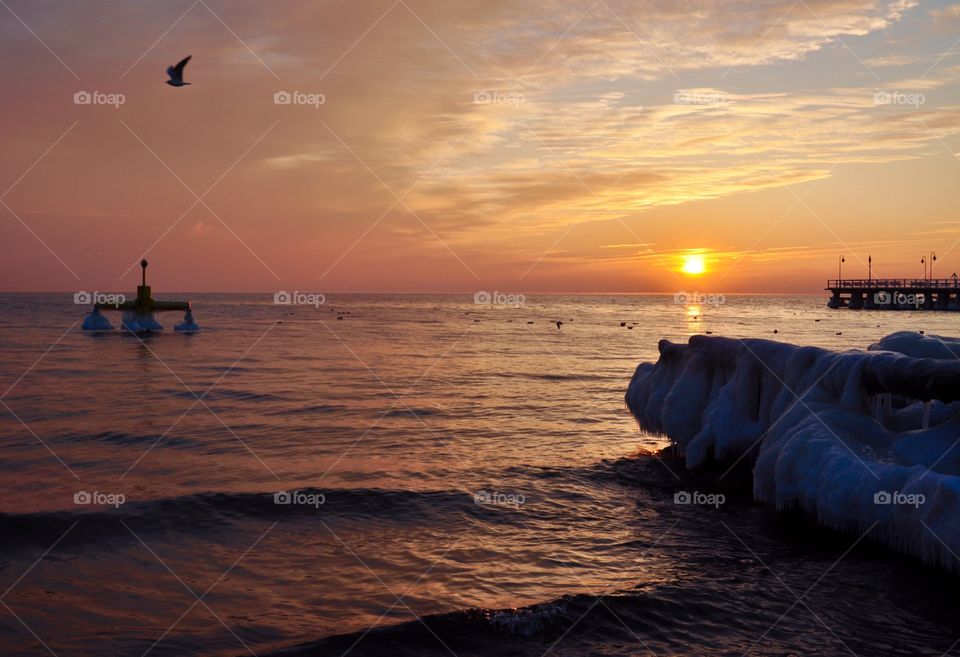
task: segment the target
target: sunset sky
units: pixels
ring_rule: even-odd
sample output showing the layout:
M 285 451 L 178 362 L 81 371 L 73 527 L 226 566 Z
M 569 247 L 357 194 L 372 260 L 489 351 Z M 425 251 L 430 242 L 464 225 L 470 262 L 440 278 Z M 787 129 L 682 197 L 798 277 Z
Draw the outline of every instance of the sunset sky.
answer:
M 844 276 L 866 276 L 866 255 L 873 255 L 874 276 L 922 276 L 921 255 L 937 252 L 936 277 L 960 270 L 960 3 L 901 0 L 722 0 L 393 0 L 68 2 L 64 0 L 3 0 L 0 4 L 0 67 L 4 84 L 0 118 L 0 290 L 132 290 L 140 273 L 133 263 L 147 257 L 155 289 L 186 291 L 337 291 L 672 292 L 815 292 L 837 274 L 837 258 L 845 255 Z M 190 53 L 184 88 L 166 86 L 164 69 Z M 122 94 L 122 105 L 76 103 L 77 93 Z M 689 254 L 702 254 L 707 272 L 698 274 L 683 264 Z

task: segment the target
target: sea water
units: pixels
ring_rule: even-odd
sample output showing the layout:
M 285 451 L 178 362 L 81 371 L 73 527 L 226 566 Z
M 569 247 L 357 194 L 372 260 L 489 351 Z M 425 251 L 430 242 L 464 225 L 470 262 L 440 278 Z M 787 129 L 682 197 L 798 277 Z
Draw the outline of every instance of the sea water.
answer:
M 667 443 L 639 432 L 622 399 L 637 363 L 657 360 L 657 340 L 683 341 L 693 334 L 763 337 L 836 349 L 863 348 L 898 329 L 954 336 L 959 316 L 952 313 L 828 310 L 823 296 L 719 296 L 712 301 L 667 296 L 515 296 L 512 304 L 473 295 L 326 295 L 322 304 L 277 304 L 272 295 L 173 295 L 192 298 L 201 333 L 83 333 L 83 310 L 64 295 L 0 295 L 0 592 L 0 641 L 3 654 L 77 656 L 333 654 L 368 655 L 782 655 L 786 654 L 943 655 L 958 638 L 953 578 L 885 548 L 753 501 L 748 471 L 722 480 L 658 453 Z

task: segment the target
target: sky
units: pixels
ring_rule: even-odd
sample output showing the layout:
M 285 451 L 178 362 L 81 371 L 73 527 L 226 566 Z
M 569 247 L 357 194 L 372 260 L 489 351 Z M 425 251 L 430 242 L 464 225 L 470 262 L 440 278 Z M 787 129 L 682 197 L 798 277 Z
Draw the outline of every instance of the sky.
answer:
M 0 291 L 132 291 L 145 256 L 155 290 L 199 291 L 538 292 L 816 292 L 843 267 L 843 277 L 866 277 L 869 255 L 875 277 L 922 277 L 933 252 L 937 278 L 960 270 L 960 3 L 904 0 L 309 0 L 142 0 L 1 0 L 0 5 L 0 143 Z M 165 68 L 188 55 L 184 88 L 165 85 Z M 688 273 L 690 256 L 703 261 L 704 273 Z

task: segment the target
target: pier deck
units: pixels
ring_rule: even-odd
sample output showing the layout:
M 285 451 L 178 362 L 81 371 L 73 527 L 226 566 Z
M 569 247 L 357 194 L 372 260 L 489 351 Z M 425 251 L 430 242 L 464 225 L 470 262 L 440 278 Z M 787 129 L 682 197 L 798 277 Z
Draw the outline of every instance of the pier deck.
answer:
M 827 307 L 838 308 L 888 310 L 960 310 L 960 282 L 956 277 L 946 279 L 828 279 L 826 290 L 832 293 Z

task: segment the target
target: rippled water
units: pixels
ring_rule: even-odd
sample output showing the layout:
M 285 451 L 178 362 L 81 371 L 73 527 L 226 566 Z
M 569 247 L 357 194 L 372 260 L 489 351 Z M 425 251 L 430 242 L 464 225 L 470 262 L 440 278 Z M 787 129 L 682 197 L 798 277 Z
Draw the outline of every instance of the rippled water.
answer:
M 668 296 L 528 297 L 521 307 L 478 306 L 467 296 L 331 296 L 319 307 L 275 306 L 268 295 L 193 295 L 200 334 L 90 335 L 78 330 L 83 313 L 68 295 L 0 295 L 0 448 L 0 603 L 0 636 L 4 654 L 108 655 L 370 654 L 523 655 L 760 654 L 942 655 L 958 638 L 955 597 L 944 593 L 944 576 L 853 536 L 821 531 L 799 516 L 756 505 L 741 472 L 718 481 L 717 473 L 688 473 L 676 462 L 651 456 L 666 443 L 638 432 L 623 403 L 623 392 L 638 361 L 656 359 L 658 339 L 684 340 L 693 333 L 761 337 L 836 348 L 864 347 L 896 329 L 956 335 L 956 315 L 943 313 L 828 311 L 823 297 L 727 297 L 722 305 L 677 304 Z M 684 490 L 726 495 L 720 508 L 675 505 L 674 494 Z M 294 504 L 275 504 L 277 491 L 300 491 Z M 101 504 L 75 504 L 79 492 L 98 493 Z

